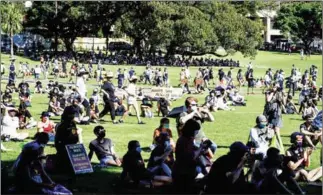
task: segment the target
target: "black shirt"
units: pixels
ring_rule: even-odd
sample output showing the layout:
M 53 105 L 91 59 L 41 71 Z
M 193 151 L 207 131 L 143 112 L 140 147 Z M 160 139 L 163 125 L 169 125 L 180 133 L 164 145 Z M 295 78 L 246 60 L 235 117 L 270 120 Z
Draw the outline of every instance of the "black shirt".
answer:
M 130 177 L 136 182 L 138 182 L 143 179 L 150 179 L 152 178 L 152 174 L 145 168 L 145 165 L 143 160 L 141 154 L 135 151 L 128 151 L 123 157 L 123 161 L 122 165 L 123 169 L 124 172 L 129 173 Z
M 231 172 L 237 169 L 237 164 L 239 163 L 234 163 L 234 160 L 228 155 L 224 155 L 217 159 L 213 164 L 209 173 L 208 177 L 207 186 L 207 190 L 206 190 L 208 194 L 238 194 L 243 192 L 243 189 L 246 183 L 244 179 L 244 171 L 242 170 L 239 177 L 234 184 L 233 182 L 232 184 L 232 179 L 227 177 L 226 174 L 227 172 Z
M 165 152 L 165 148 L 162 146 L 157 146 L 152 152 L 150 157 L 149 160 L 147 168 L 148 166 L 148 168 L 156 166 L 161 164 L 163 160 L 161 159 L 157 161 L 154 160 L 155 157 L 162 156 Z M 168 162 L 172 163 L 173 159 L 174 159 L 173 154 L 173 153 L 172 151 L 166 159 L 167 162 L 168 160 Z
M 109 97 L 108 99 L 107 96 L 104 94 L 103 98 L 106 100 L 114 101 L 116 99 L 115 92 L 115 86 L 110 82 L 105 82 L 101 88 L 106 92 L 108 93 Z
M 71 144 L 76 144 L 78 141 L 78 136 L 76 132 L 77 128 L 75 123 L 73 122 L 62 122 L 58 124 L 57 124 L 55 128 L 56 133 L 55 136 L 55 145 L 60 144 L 64 145 Z
M 109 156 L 113 156 L 112 153 L 111 149 L 113 146 L 112 141 L 110 139 L 106 138 L 104 138 L 101 144 L 101 142 L 100 142 L 96 139 L 90 142 L 89 147 L 91 151 L 94 151 L 98 159 L 100 160 L 105 157 Z

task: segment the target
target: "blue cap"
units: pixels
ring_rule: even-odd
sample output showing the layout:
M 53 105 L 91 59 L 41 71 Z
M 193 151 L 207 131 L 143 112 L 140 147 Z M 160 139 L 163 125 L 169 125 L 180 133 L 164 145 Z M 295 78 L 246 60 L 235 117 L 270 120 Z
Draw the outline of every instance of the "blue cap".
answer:
M 249 148 L 244 144 L 242 142 L 236 141 L 238 142 L 233 142 L 235 143 L 231 144 L 230 149 L 230 153 L 237 153 L 244 152 L 248 152 Z

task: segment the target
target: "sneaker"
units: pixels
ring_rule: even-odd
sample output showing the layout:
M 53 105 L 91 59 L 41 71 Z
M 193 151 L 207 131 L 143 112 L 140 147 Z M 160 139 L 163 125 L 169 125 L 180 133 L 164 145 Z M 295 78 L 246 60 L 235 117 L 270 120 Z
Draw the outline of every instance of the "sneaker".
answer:
M 145 123 L 141 121 L 139 122 L 137 123 L 139 124 L 145 124 Z
M 115 121 L 113 121 L 113 124 L 119 124 L 119 122 Z
M 119 123 L 123 123 L 125 122 L 121 119 L 119 119 Z

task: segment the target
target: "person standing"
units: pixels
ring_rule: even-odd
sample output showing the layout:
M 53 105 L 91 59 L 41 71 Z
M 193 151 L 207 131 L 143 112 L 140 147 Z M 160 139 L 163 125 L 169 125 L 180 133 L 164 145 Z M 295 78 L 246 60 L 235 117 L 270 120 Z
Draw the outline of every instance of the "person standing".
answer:
M 132 76 L 129 81 L 130 83 L 126 89 L 127 94 L 128 92 L 128 97 L 127 102 L 128 106 L 127 110 L 130 110 L 130 107 L 133 107 L 136 113 L 137 118 L 138 122 L 138 124 L 144 124 L 141 120 L 140 115 L 140 111 L 137 102 L 136 86 L 137 78 L 136 76 Z
M 101 89 L 103 92 L 104 93 L 103 97 L 104 105 L 105 103 L 104 108 L 100 114 L 99 113 L 99 118 L 102 119 L 102 117 L 106 115 L 109 111 L 110 113 L 113 124 L 118 124 L 118 123 L 115 118 L 115 109 L 114 102 L 117 102 L 117 98 L 115 95 L 115 87 L 112 82 L 113 74 L 112 72 L 108 72 L 106 78 L 106 80 L 102 86 Z
M 288 95 L 291 95 L 291 92 L 293 97 L 294 97 L 296 88 L 297 88 L 297 82 L 296 69 L 293 68 L 291 73 L 290 80 L 290 84 L 289 88 Z
M 37 80 L 39 80 L 39 78 L 41 71 L 41 69 L 37 64 L 34 70 L 35 76 L 36 81 Z
M 247 79 L 248 83 L 247 94 L 249 94 L 249 88 L 253 89 L 252 90 L 252 94 L 254 94 L 253 90 L 254 88 L 254 82 L 253 69 L 251 68 L 248 72 Z
M 275 83 L 272 90 L 268 93 L 266 93 L 266 101 L 264 113 L 268 121 L 268 123 L 272 125 L 275 132 L 277 144 L 280 151 L 284 151 L 283 143 L 280 134 L 280 129 L 282 126 L 282 106 L 284 103 L 283 93 L 279 88 L 279 84 Z
M 304 50 L 302 48 L 300 51 L 301 60 L 305 59 L 304 58 Z

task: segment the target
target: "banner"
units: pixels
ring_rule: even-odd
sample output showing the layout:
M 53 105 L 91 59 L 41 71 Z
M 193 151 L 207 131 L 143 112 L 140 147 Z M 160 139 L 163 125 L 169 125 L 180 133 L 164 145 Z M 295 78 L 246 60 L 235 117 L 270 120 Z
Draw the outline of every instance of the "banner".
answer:
M 90 162 L 87 154 L 83 144 L 72 144 L 70 145 L 66 145 L 66 149 L 71 163 L 75 174 L 92 173 L 93 171 L 92 166 Z
M 174 88 L 158 87 L 155 87 L 151 88 L 142 88 L 140 89 L 143 96 L 148 96 L 154 98 L 164 97 L 165 98 L 171 100 L 177 99 L 182 97 L 183 95 L 183 90 L 180 88 Z

